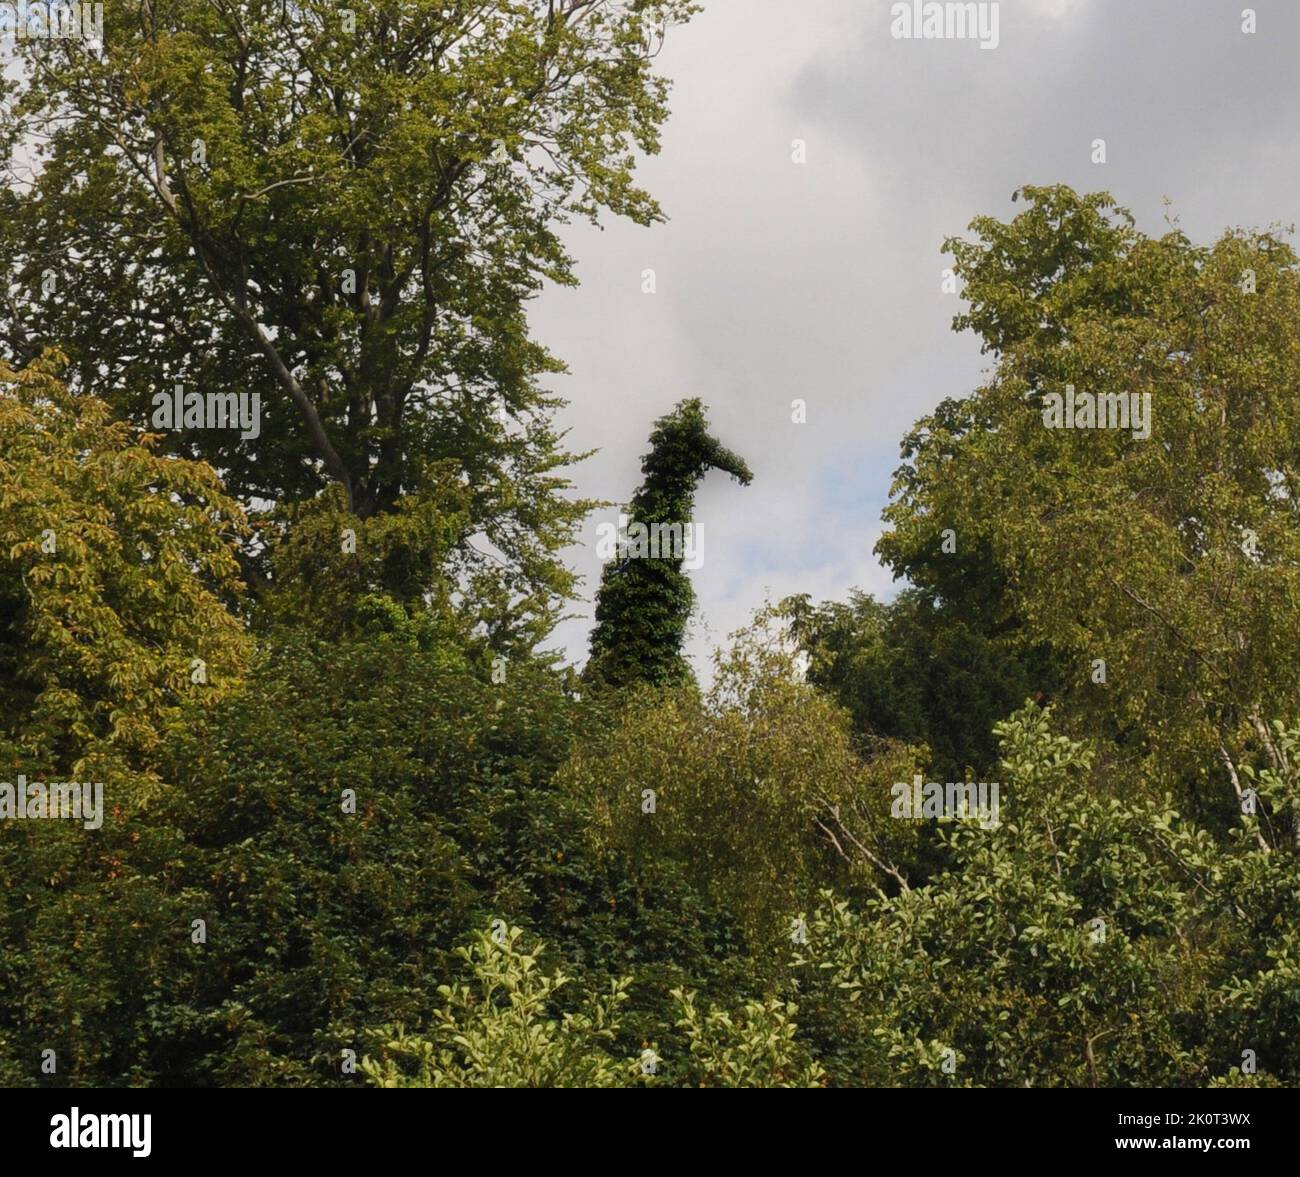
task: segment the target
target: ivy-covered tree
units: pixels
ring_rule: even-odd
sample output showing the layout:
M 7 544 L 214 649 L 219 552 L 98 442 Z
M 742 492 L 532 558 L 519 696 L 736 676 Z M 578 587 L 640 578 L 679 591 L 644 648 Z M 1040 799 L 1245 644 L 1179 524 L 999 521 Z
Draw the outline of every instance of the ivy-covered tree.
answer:
M 651 449 L 642 462 L 643 481 L 629 506 L 626 548 L 605 566 L 598 595 L 587 677 L 620 686 L 639 681 L 657 685 L 682 684 L 693 679 L 681 650 L 694 599 L 689 579 L 682 569 L 696 486 L 709 469 L 720 469 L 746 486 L 753 477 L 746 463 L 709 433 L 705 407 L 697 397 L 680 402 L 672 412 L 658 421 L 650 437 Z

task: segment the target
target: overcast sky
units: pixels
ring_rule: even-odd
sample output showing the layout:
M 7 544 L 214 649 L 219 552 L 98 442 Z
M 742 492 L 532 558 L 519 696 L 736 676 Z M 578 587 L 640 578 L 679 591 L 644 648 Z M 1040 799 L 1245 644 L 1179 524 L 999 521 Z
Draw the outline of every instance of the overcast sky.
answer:
M 536 332 L 572 369 L 553 386 L 572 402 L 562 416 L 572 448 L 601 451 L 573 472 L 581 494 L 626 503 L 635 488 L 651 422 L 686 395 L 705 399 L 718 437 L 748 461 L 756 476 L 747 489 L 714 472 L 696 497 L 705 560 L 693 578 L 699 604 L 688 650 L 703 673 L 709 652 L 768 598 L 806 591 L 818 600 L 843 598 L 855 587 L 888 597 L 899 587 L 872 555 L 902 432 L 943 398 L 971 392 L 987 362 L 974 338 L 950 330 L 960 300 L 940 290 L 944 237 L 964 233 L 974 215 L 1013 216 L 1012 191 L 1024 184 L 1066 183 L 1081 191 L 1108 190 L 1154 235 L 1174 216 L 1195 241 L 1213 240 L 1227 227 L 1300 222 L 1300 2 L 1256 2 L 1258 32 L 1242 33 L 1242 3 L 1222 0 L 1001 0 L 996 49 L 972 40 L 894 40 L 889 0 L 704 0 L 705 11 L 670 36 L 659 65 L 675 81 L 662 151 L 639 174 L 671 219 L 649 230 L 609 220 L 604 231 L 577 226 L 568 234 L 582 286 L 545 292 L 533 309 Z M 599 581 L 595 526 L 611 512 L 593 516 L 570 560 L 592 598 Z M 582 618 L 561 626 L 556 641 L 576 663 L 586 659 L 591 605 Z M 791 423 L 791 400 L 807 400 L 807 424 Z M 656 270 L 657 293 L 641 294 L 641 273 Z M 806 141 L 806 164 L 791 162 L 794 139 Z M 1106 140 L 1107 163 L 1090 161 L 1097 138 Z

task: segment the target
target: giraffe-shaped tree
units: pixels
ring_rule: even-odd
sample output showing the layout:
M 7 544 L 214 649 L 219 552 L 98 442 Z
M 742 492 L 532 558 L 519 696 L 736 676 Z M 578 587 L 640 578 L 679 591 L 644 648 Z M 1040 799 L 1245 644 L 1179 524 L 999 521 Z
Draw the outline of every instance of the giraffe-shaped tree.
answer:
M 638 680 L 664 686 L 691 681 L 692 675 L 681 649 L 694 598 L 689 578 L 683 570 L 683 546 L 677 544 L 648 556 L 621 553 L 603 569 L 586 678 L 619 686 Z M 708 432 L 705 407 L 697 397 L 680 402 L 671 413 L 658 420 L 650 437 L 651 449 L 642 462 L 643 481 L 629 505 L 629 532 L 641 523 L 648 529 L 689 523 L 697 483 L 711 467 L 722 470 L 746 486 L 753 478 L 747 464 Z

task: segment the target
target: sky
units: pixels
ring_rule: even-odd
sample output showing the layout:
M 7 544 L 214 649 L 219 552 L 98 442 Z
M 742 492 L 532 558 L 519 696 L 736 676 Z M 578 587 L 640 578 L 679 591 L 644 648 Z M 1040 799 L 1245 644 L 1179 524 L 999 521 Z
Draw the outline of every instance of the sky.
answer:
M 704 12 L 669 34 L 659 67 L 674 82 L 661 153 L 643 162 L 637 178 L 661 203 L 669 222 L 646 228 L 614 220 L 565 230 L 582 286 L 544 290 L 531 311 L 536 336 L 570 366 L 551 386 L 571 403 L 558 417 L 573 450 L 600 451 L 571 471 L 580 494 L 624 503 L 632 496 L 652 422 L 685 396 L 700 396 L 709 407 L 715 435 L 749 462 L 755 481 L 745 488 L 715 471 L 700 487 L 694 517 L 703 542 L 703 565 L 692 574 L 698 605 L 686 653 L 707 682 L 710 652 L 767 600 L 800 592 L 818 601 L 843 599 L 855 588 L 889 599 L 901 587 L 873 554 L 903 433 L 940 400 L 974 391 L 989 365 L 974 336 L 951 331 L 961 295 L 942 292 L 943 239 L 964 234 L 975 215 L 1014 216 L 1013 191 L 1025 184 L 1066 183 L 1080 191 L 1108 190 L 1154 236 L 1175 220 L 1195 241 L 1210 242 L 1229 227 L 1289 226 L 1300 220 L 1300 2 L 1271 0 L 1254 4 L 1256 32 L 1243 32 L 1243 3 L 1220 0 L 1000 0 L 996 48 L 968 40 L 894 38 L 889 0 L 704 0 Z M 585 597 L 551 642 L 577 664 L 585 660 L 599 570 L 595 527 L 617 513 L 593 514 L 567 560 L 585 578 Z M 792 422 L 793 399 L 806 401 L 807 423 Z M 655 270 L 656 292 L 641 293 L 645 269 Z M 803 139 L 806 162 L 794 163 L 793 141 Z M 1096 139 L 1105 139 L 1105 163 L 1093 162 Z

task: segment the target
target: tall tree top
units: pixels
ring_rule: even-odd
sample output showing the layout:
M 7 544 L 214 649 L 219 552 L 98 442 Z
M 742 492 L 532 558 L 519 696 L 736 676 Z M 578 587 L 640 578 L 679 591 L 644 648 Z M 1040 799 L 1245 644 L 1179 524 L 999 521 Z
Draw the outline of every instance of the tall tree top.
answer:
M 648 225 L 662 218 L 656 202 L 633 181 L 635 157 L 657 151 L 669 88 L 654 62 L 667 28 L 690 17 L 687 0 L 280 0 L 151 0 L 105 6 L 102 42 L 25 38 L 14 43 L 22 67 L 0 78 L 0 164 L 12 179 L 0 191 L 0 355 L 19 367 L 55 342 L 70 356 L 73 389 L 94 388 L 123 417 L 151 425 L 157 397 L 175 390 L 261 398 L 261 430 L 254 440 L 225 429 L 169 429 L 161 443 L 176 453 L 208 459 L 242 501 L 302 502 L 335 485 L 347 510 L 364 519 L 395 511 L 406 498 L 428 499 L 450 478 L 476 488 L 460 551 L 462 578 L 500 573 L 509 595 L 535 596 L 542 611 L 572 588 L 558 554 L 581 516 L 557 471 L 569 460 L 550 421 L 556 402 L 539 381 L 563 365 L 531 337 L 526 304 L 547 282 L 577 283 L 556 225 L 611 213 Z M 497 559 L 478 553 L 474 537 L 485 535 Z

